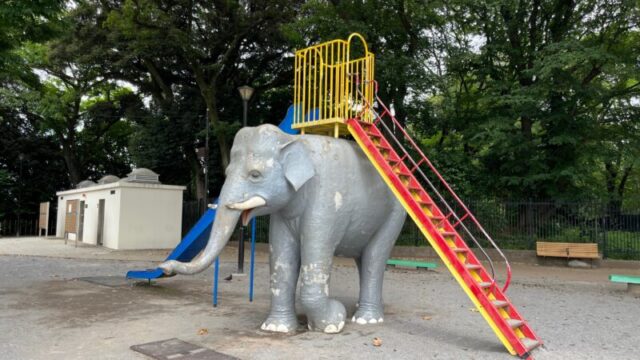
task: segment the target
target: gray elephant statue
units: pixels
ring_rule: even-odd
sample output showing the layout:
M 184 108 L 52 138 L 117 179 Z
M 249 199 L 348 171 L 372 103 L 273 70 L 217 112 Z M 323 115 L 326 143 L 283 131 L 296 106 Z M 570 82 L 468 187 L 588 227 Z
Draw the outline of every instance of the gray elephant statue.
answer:
M 189 263 L 168 261 L 160 265 L 165 274 L 195 274 L 208 268 L 226 244 L 240 218 L 245 226 L 254 216 L 270 215 L 270 267 L 271 311 L 261 327 L 263 330 L 288 333 L 295 331 L 298 325 L 295 309 L 295 296 L 299 275 L 301 279 L 299 300 L 307 317 L 309 329 L 336 334 L 343 329 L 347 313 L 345 307 L 341 302 L 329 297 L 329 283 L 334 255 L 354 258 L 359 272 L 360 288 L 358 307 L 351 320 L 358 324 L 374 324 L 383 322 L 382 284 L 386 262 L 405 221 L 406 213 L 364 154 L 353 141 L 317 135 L 289 135 L 272 125 L 242 128 L 237 134 L 232 147 L 230 164 L 226 170 L 226 180 L 220 193 L 216 217 L 207 246 L 199 256 Z

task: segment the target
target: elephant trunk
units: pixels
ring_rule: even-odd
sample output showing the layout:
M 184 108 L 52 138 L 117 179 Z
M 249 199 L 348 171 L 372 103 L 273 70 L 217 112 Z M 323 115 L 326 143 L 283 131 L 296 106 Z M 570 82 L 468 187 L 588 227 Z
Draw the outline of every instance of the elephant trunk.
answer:
M 231 236 L 241 215 L 241 211 L 229 209 L 221 205 L 216 212 L 216 216 L 207 245 L 203 251 L 195 258 L 190 262 L 182 262 L 171 260 L 164 263 L 159 266 L 163 270 L 166 275 L 182 274 L 191 275 L 201 272 L 208 268 L 217 257 L 227 243 Z
M 220 205 L 216 213 L 216 218 L 213 225 L 207 245 L 203 251 L 194 259 L 188 263 L 172 260 L 165 262 L 159 266 L 166 275 L 183 274 L 192 275 L 203 271 L 208 268 L 211 264 L 218 256 L 229 240 L 234 230 L 241 215 L 243 215 L 243 222 L 246 224 L 249 212 L 254 208 L 262 206 L 267 202 L 262 198 L 257 196 L 240 203 L 225 203 L 221 196 Z

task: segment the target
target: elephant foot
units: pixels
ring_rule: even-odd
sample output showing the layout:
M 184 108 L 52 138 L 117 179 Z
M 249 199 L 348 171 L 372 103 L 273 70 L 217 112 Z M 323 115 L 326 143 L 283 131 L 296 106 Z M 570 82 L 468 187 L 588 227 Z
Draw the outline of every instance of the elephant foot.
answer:
M 289 333 L 297 331 L 298 324 L 297 319 L 295 315 L 286 316 L 282 315 L 269 315 L 269 317 L 265 320 L 261 326 L 261 330 L 274 332 L 285 333 Z
M 309 320 L 308 326 L 310 330 L 321 331 L 325 333 L 339 333 L 344 328 L 346 316 L 346 309 L 342 303 L 333 299 L 328 299 L 325 312 L 321 314 L 314 314 L 317 316 L 309 316 L 310 319 L 312 318 L 315 320 Z
M 358 309 L 355 313 L 351 320 L 353 322 L 361 325 L 370 324 L 376 324 L 384 322 L 383 315 L 383 306 L 367 306 L 363 305 L 358 307 Z

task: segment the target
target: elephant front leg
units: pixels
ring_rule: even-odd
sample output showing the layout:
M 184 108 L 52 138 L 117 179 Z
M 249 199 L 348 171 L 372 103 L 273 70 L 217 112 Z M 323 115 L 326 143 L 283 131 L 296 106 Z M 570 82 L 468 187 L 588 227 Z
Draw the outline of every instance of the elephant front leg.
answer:
M 271 309 L 270 314 L 261 326 L 261 330 L 287 333 L 296 331 L 298 324 L 295 309 L 295 292 L 298 279 L 300 264 L 300 245 L 283 222 L 280 216 L 272 214 L 270 224 L 270 268 Z
M 302 260 L 300 300 L 308 319 L 308 325 L 310 330 L 322 331 L 326 333 L 339 333 L 343 328 L 345 323 L 346 309 L 342 303 L 334 299 L 328 297 L 329 283 L 333 257 L 333 249 L 330 242 L 322 239 L 315 238 L 307 242 L 303 242 L 302 256 Z

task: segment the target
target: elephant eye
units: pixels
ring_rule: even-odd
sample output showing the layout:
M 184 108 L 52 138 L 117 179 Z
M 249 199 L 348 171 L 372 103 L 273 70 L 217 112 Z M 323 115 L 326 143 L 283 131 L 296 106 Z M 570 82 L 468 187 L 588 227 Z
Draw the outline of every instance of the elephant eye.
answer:
M 255 170 L 253 170 L 249 172 L 249 177 L 253 180 L 261 179 L 262 175 L 259 171 Z

